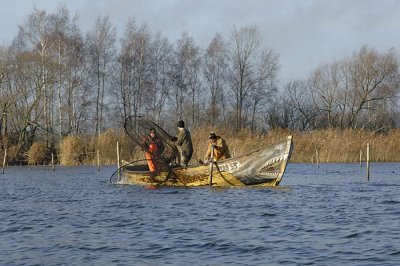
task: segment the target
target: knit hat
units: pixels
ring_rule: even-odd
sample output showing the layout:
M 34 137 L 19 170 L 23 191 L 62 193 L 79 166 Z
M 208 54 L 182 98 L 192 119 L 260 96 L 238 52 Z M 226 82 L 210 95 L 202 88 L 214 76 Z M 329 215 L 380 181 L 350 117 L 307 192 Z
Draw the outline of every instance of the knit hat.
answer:
M 209 139 L 216 139 L 217 138 L 215 133 L 213 132 L 211 132 L 209 136 Z
M 184 128 L 184 126 L 185 126 L 183 121 L 181 120 L 180 120 L 177 125 L 179 128 Z

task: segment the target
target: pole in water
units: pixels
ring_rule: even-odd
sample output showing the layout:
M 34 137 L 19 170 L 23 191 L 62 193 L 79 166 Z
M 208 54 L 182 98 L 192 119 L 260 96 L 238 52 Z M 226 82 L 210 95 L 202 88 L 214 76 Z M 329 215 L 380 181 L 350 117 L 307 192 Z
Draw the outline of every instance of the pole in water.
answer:
M 368 182 L 370 178 L 370 146 L 368 142 L 367 145 L 366 159 L 367 175 L 366 175 Z
M 2 174 L 4 174 L 5 165 L 6 163 L 7 149 L 5 149 L 4 152 L 3 164 L 2 169 Z
M 97 163 L 98 171 L 100 171 L 100 162 L 99 149 L 97 149 Z
M 120 178 L 120 157 L 119 146 L 119 142 L 117 142 L 117 159 L 118 175 L 118 181 Z
M 52 162 L 52 170 L 55 171 L 54 157 L 54 155 L 52 152 L 51 156 L 52 160 L 51 158 Z

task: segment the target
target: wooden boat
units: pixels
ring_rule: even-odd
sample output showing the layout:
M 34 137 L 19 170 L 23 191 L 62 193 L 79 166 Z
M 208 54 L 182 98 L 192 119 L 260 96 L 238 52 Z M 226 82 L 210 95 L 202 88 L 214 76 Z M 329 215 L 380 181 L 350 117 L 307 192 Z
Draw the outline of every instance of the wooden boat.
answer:
M 200 186 L 217 186 L 221 187 L 242 186 L 277 186 L 281 181 L 291 154 L 292 148 L 292 136 L 288 136 L 286 140 L 258 149 L 237 157 L 219 161 L 205 165 L 191 165 L 187 167 L 166 167 L 166 169 L 158 172 L 150 172 L 146 163 L 139 165 L 132 165 L 126 164 L 121 168 L 121 172 L 118 184 L 150 185 L 167 186 L 183 186 L 187 187 Z

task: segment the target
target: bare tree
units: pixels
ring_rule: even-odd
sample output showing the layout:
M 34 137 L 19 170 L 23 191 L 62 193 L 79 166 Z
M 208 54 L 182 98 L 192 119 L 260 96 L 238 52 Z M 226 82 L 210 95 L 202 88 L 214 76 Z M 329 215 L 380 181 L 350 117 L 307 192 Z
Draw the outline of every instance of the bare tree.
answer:
M 210 118 L 210 122 L 212 126 L 214 126 L 218 118 L 220 110 L 222 104 L 223 94 L 224 89 L 227 78 L 227 69 L 228 65 L 227 58 L 227 50 L 225 42 L 220 34 L 216 34 L 208 47 L 204 56 L 204 67 L 203 67 L 205 82 L 207 88 L 210 94 L 209 108 Z
M 134 102 L 138 100 L 135 96 L 136 81 L 135 76 L 135 49 L 136 45 L 134 40 L 138 30 L 135 22 L 132 18 L 126 25 L 123 37 L 121 39 L 121 43 L 120 54 L 118 58 L 119 70 L 119 94 L 121 98 L 121 107 L 123 118 L 122 116 L 123 122 L 130 115 L 134 114 L 133 106 L 137 106 L 138 105 Z
M 317 127 L 316 122 L 319 114 L 318 107 L 314 101 L 314 97 L 310 88 L 310 83 L 305 81 L 296 80 L 288 83 L 284 91 L 284 104 L 288 106 L 292 111 L 292 125 L 294 129 L 305 130 L 314 129 Z
M 318 106 L 320 114 L 322 127 L 359 128 L 366 128 L 364 127 L 376 128 L 376 123 L 381 124 L 382 118 L 385 113 L 389 115 L 390 109 L 385 108 L 390 106 L 390 102 L 395 98 L 398 92 L 399 78 L 398 59 L 396 54 L 393 49 L 384 54 L 380 54 L 375 50 L 362 47 L 359 52 L 355 53 L 351 58 L 345 59 L 335 63 L 318 68 L 313 75 L 311 88 L 313 92 L 314 101 Z
M 147 26 L 143 24 L 139 29 L 133 19 L 127 23 L 124 36 L 121 40 L 121 53 L 118 60 L 120 67 L 119 84 L 120 90 L 119 94 L 122 100 L 121 105 L 122 115 L 124 120 L 131 115 L 137 116 L 142 115 L 147 111 L 146 107 L 151 106 L 154 100 L 154 86 L 153 88 L 154 74 L 151 69 L 152 59 L 152 45 L 151 34 Z
M 45 141 L 48 146 L 50 142 L 50 137 L 53 138 L 53 105 L 54 93 L 53 86 L 55 63 L 50 52 L 54 44 L 54 38 L 52 38 L 54 31 L 54 27 L 50 16 L 45 11 L 34 9 L 33 13 L 29 15 L 27 20 L 24 25 L 19 27 L 19 31 L 17 36 L 14 41 L 14 46 L 23 57 L 21 64 L 27 65 L 22 69 L 29 71 L 28 75 L 34 85 L 34 89 L 35 105 L 41 105 L 43 112 L 37 113 L 36 117 L 30 113 L 30 117 L 35 117 L 34 119 L 25 119 L 30 125 L 30 127 L 43 129 L 45 133 Z M 28 107 L 28 110 L 35 110 L 37 106 L 32 109 Z M 41 99 L 41 101 L 36 101 L 36 99 Z M 23 128 L 28 128 L 28 125 Z
M 149 66 L 151 55 L 150 44 L 151 46 L 151 34 L 149 29 L 147 25 L 143 24 L 139 29 L 134 39 L 135 47 L 134 53 L 135 71 L 135 78 L 137 86 L 135 89 L 136 93 L 135 93 L 137 100 L 134 106 L 134 113 L 138 114 L 145 111 L 145 105 L 150 105 L 153 99 L 153 95 L 151 94 L 149 78 L 150 73 Z
M 266 107 L 277 91 L 275 81 L 278 69 L 278 60 L 279 56 L 272 50 L 265 50 L 261 52 L 261 57 L 255 75 L 255 80 L 258 82 L 255 82 L 253 90 L 250 93 L 250 97 L 252 105 L 251 125 L 250 127 L 254 132 L 256 128 L 256 114 L 260 111 L 260 107 L 265 107 L 263 111 L 266 111 Z
M 239 29 L 234 28 L 234 29 L 231 35 L 232 48 L 231 52 L 232 68 L 232 75 L 231 80 L 235 101 L 235 106 L 236 128 L 238 130 L 242 128 L 242 115 L 244 102 L 248 94 L 254 83 L 251 77 L 253 76 L 255 65 L 255 61 L 258 55 L 257 50 L 261 44 L 259 33 L 256 27 L 246 27 Z
M 48 69 L 46 68 L 46 64 L 48 56 L 49 47 L 51 46 L 50 40 L 47 33 L 51 32 L 51 25 L 49 24 L 48 17 L 45 11 L 34 9 L 33 13 L 29 15 L 27 20 L 24 25 L 19 27 L 19 32 L 15 41 L 20 44 L 18 47 L 25 56 L 21 57 L 21 63 L 32 64 L 30 65 L 36 64 L 40 72 L 39 73 L 34 70 L 30 79 L 34 80 L 36 96 L 36 99 L 44 98 L 43 107 L 44 122 L 47 133 L 50 127 L 49 124 L 49 95 L 52 95 L 47 91 L 48 75 Z M 22 120 L 28 123 L 24 126 L 25 130 L 29 124 L 29 119 L 26 118 Z M 38 123 L 40 118 L 38 116 L 33 122 Z M 48 134 L 46 134 L 46 143 L 48 143 Z M 29 113 L 24 115 L 27 117 L 32 115 Z M 26 70 L 33 69 L 28 67 L 27 66 Z M 38 101 L 34 101 L 34 104 L 38 104 Z M 34 105 L 31 106 L 35 109 Z M 28 110 L 32 110 L 30 107 Z
M 191 96 L 191 108 L 189 109 L 191 113 L 192 123 L 195 123 L 195 111 L 196 91 L 198 87 L 198 82 L 199 62 L 200 58 L 199 49 L 194 43 L 193 38 L 186 33 L 183 33 L 181 39 L 177 40 L 177 45 L 175 51 L 174 61 L 172 65 L 171 79 L 174 81 L 173 90 L 174 97 L 173 98 L 173 102 L 175 106 L 175 113 L 177 120 L 182 119 L 184 115 L 185 99 Z
M 259 30 L 254 26 L 237 29 L 235 27 L 231 35 L 231 48 L 230 52 L 232 63 L 232 71 L 230 77 L 232 90 L 234 99 L 236 127 L 237 130 L 241 129 L 245 123 L 248 111 L 244 114 L 243 112 L 252 106 L 254 111 L 250 111 L 254 113 L 259 102 L 256 98 L 251 103 L 251 96 L 257 96 L 256 90 L 270 90 L 274 87 L 264 85 L 271 83 L 275 77 L 278 67 L 278 57 L 273 50 L 267 50 L 262 47 Z
M 382 101 L 395 98 L 395 97 L 399 87 L 399 68 L 397 56 L 393 49 L 382 55 L 374 50 L 363 47 L 358 53 L 354 54 L 350 62 L 349 85 L 353 92 L 351 101 L 348 103 L 351 105 L 349 109 L 350 111 L 347 123 L 348 127 L 354 128 L 359 127 L 364 127 L 372 120 L 378 119 L 378 117 L 374 117 L 373 113 L 376 108 Z M 365 112 L 367 116 L 367 121 L 359 121 L 360 116 Z
M 0 138 L 1 146 L 7 149 L 8 139 L 8 118 L 11 111 L 12 113 L 12 107 L 15 103 L 18 97 L 16 92 L 10 90 L 11 75 L 13 60 L 10 60 L 11 56 L 10 55 L 11 52 L 9 48 L 4 47 L 0 47 L 0 111 L 1 115 L 0 120 Z
M 163 117 L 163 113 L 169 93 L 170 87 L 170 81 L 168 73 L 171 71 L 172 55 L 172 46 L 169 42 L 168 39 L 161 36 L 161 33 L 157 33 L 151 45 L 151 48 L 149 70 L 149 91 L 151 95 L 150 100 L 150 108 L 152 115 L 157 122 L 161 124 Z
M 41 64 L 40 56 L 33 52 L 25 52 L 14 46 L 10 49 L 8 71 L 8 78 L 4 88 L 7 96 L 11 104 L 7 106 L 7 127 L 9 124 L 10 134 L 17 137 L 16 146 L 20 149 L 28 149 L 34 140 L 37 129 L 44 133 L 44 139 L 48 140 L 47 128 L 44 127 L 43 121 L 44 107 L 43 98 L 42 69 L 37 67 Z
M 96 134 L 100 134 L 102 130 L 103 124 L 104 101 L 107 84 L 109 84 L 109 80 L 112 76 L 112 68 L 115 58 L 115 46 L 116 30 L 112 26 L 108 17 L 103 18 L 99 17 L 96 21 L 94 28 L 87 34 L 87 49 L 88 53 L 87 55 L 90 75 L 96 85 L 95 100 L 95 130 Z
M 201 56 L 201 52 L 199 47 L 194 44 L 192 38 L 192 42 L 188 52 L 189 58 L 188 79 L 189 89 L 191 97 L 191 109 L 190 107 L 192 124 L 193 125 L 199 124 L 199 114 L 200 110 L 199 105 L 199 100 L 201 96 L 200 89 L 200 82 L 199 80 L 200 76 Z
M 332 63 L 334 64 L 322 66 L 318 68 L 314 72 L 311 79 L 311 84 L 313 84 L 309 87 L 313 90 L 314 99 L 318 106 L 322 122 L 326 127 L 336 127 L 338 122 L 339 122 L 337 118 L 339 113 L 340 108 L 337 104 L 339 99 L 339 94 L 343 87 L 342 87 L 344 79 L 341 64 L 337 63 Z
M 50 38 L 52 38 L 54 44 L 50 48 L 50 54 L 56 64 L 54 68 L 54 86 L 57 90 L 58 112 L 58 124 L 60 137 L 62 136 L 64 120 L 63 114 L 65 113 L 69 119 L 69 128 L 68 132 L 70 132 L 71 121 L 73 121 L 71 107 L 73 104 L 72 100 L 73 89 L 76 85 L 72 86 L 71 73 L 76 73 L 75 68 L 82 69 L 83 45 L 82 38 L 76 23 L 77 17 L 71 18 L 68 10 L 65 6 L 61 6 L 57 12 L 57 13 L 50 15 L 50 22 L 52 25 L 53 31 L 51 34 Z M 81 62 L 78 65 L 77 62 Z
M 278 94 L 275 98 L 270 100 L 270 106 L 266 112 L 265 121 L 267 125 L 270 129 L 294 129 L 296 121 L 295 114 L 295 110 L 289 106 L 286 99 L 281 95 Z
M 85 66 L 86 61 L 85 57 L 84 40 L 79 30 L 73 24 L 68 41 L 65 52 L 66 53 L 64 62 L 65 66 L 65 89 L 64 93 L 65 97 L 63 97 L 65 101 L 65 112 L 67 117 L 66 128 L 66 134 L 77 134 L 81 131 L 82 122 L 86 120 L 90 105 L 89 98 L 89 90 L 86 90 L 84 86 L 87 75 L 87 69 Z

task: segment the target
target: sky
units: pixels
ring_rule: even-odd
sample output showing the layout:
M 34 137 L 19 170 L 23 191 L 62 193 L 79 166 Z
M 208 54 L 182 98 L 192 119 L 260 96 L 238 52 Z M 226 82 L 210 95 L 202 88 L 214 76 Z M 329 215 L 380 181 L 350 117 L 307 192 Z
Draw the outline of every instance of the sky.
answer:
M 18 32 L 18 26 L 22 25 L 35 8 L 55 14 L 60 5 L 66 6 L 72 15 L 79 15 L 78 25 L 84 34 L 93 27 L 98 16 L 108 16 L 120 36 L 129 19 L 133 19 L 140 25 L 146 23 L 153 33 L 159 31 L 173 43 L 180 38 L 184 32 L 188 33 L 201 48 L 205 49 L 218 32 L 227 40 L 235 27 L 256 26 L 260 30 L 263 46 L 268 49 L 272 49 L 280 55 L 280 70 L 278 76 L 279 83 L 283 85 L 291 80 L 307 79 L 318 66 L 331 63 L 348 57 L 365 45 L 382 53 L 393 47 L 400 52 L 400 1 L 396 0 L 13 0 L 0 0 L 0 44 L 9 45 Z

